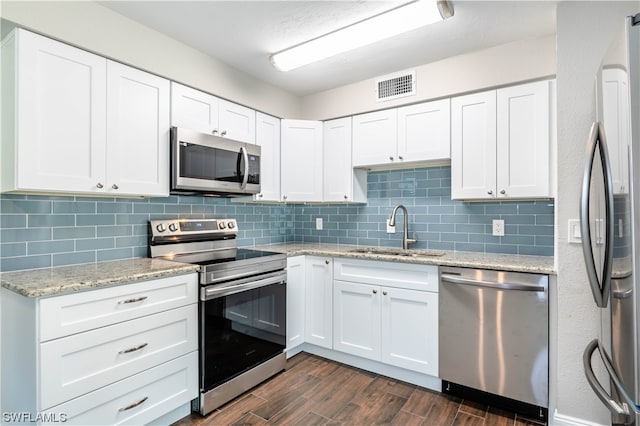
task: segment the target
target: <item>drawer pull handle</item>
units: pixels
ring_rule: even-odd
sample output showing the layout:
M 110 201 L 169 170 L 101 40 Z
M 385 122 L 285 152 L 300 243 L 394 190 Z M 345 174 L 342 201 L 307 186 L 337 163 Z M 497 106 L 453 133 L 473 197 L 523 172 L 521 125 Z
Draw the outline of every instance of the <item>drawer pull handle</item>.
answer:
M 139 346 L 123 350 L 122 350 L 117 353 L 121 354 L 125 354 L 137 351 L 142 349 L 147 346 L 148 346 L 148 343 L 144 343 L 140 345 Z
M 145 296 L 143 296 L 141 297 L 119 301 L 118 304 L 127 304 L 139 302 L 147 299 L 149 297 Z
M 121 412 L 129 410 L 134 408 L 142 404 L 148 400 L 148 397 L 145 397 L 140 400 L 125 407 L 118 409 L 119 412 Z

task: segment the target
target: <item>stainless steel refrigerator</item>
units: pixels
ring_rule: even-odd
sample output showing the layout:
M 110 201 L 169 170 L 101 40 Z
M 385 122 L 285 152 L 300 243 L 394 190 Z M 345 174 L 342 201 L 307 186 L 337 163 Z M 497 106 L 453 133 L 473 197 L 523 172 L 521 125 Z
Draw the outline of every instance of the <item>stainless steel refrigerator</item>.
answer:
M 594 392 L 610 411 L 612 424 L 640 424 L 640 281 L 638 270 L 640 266 L 640 14 L 626 19 L 625 24 L 604 57 L 596 78 L 596 120 L 591 127 L 585 164 L 581 200 L 581 213 L 580 222 L 583 252 L 590 286 L 596 305 L 602 309 L 603 327 L 600 338 L 595 338 L 585 347 L 583 359 L 586 377 Z M 596 375 L 594 369 L 595 365 L 600 374 Z

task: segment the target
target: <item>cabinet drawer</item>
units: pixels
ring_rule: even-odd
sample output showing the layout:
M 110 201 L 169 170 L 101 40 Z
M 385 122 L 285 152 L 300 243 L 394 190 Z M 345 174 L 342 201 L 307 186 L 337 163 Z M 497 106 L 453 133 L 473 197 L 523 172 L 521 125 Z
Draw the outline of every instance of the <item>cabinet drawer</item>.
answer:
M 43 343 L 40 345 L 41 407 L 45 409 L 69 400 L 162 363 L 196 350 L 198 346 L 197 303 L 187 306 L 133 320 Z
M 404 263 L 372 261 L 363 260 L 335 259 L 334 264 L 334 280 L 355 282 L 374 285 L 378 285 L 424 291 L 438 292 L 438 267 L 434 265 L 424 265 Z
M 197 274 L 186 274 L 142 282 L 41 299 L 40 303 L 40 341 L 44 342 L 53 339 L 109 325 L 197 302 Z
M 60 419 L 63 414 L 66 418 L 65 424 L 74 425 L 92 425 L 147 424 L 152 421 L 196 397 L 198 393 L 198 353 L 194 351 L 186 355 L 72 400 L 48 410 L 43 418 Z

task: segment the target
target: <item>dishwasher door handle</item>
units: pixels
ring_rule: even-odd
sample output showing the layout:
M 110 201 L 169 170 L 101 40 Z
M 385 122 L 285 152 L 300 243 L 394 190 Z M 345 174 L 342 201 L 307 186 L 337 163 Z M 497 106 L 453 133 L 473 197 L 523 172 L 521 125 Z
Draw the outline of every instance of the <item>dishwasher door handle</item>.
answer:
M 503 283 L 463 278 L 459 276 L 441 274 L 440 278 L 442 282 L 488 288 L 504 290 L 529 291 L 537 292 L 546 291 L 546 287 L 544 285 L 519 283 Z

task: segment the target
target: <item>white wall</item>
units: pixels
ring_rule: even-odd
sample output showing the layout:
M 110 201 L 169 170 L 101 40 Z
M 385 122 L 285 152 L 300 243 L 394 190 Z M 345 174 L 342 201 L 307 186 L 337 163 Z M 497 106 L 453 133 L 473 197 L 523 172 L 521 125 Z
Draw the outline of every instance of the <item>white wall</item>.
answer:
M 262 82 L 219 61 L 147 27 L 143 26 L 92 1 L 1 1 L 0 16 L 21 26 L 110 58 L 165 77 L 264 112 L 281 117 L 296 117 L 300 108 L 300 101 L 298 97 L 280 89 Z
M 559 3 L 557 11 L 557 94 L 558 182 L 556 208 L 556 257 L 558 277 L 557 379 L 556 424 L 566 424 L 572 420 L 578 419 L 588 423 L 610 424 L 610 418 L 602 403 L 598 400 L 585 379 L 582 362 L 582 353 L 589 340 L 600 336 L 600 312 L 595 306 L 587 281 L 580 245 L 567 244 L 567 219 L 579 218 L 579 199 L 588 131 L 595 117 L 594 76 L 602 57 L 613 37 L 624 23 L 624 17 L 640 11 L 640 1 L 617 2 L 569 1 Z
M 515 42 L 479 51 L 453 57 L 416 67 L 417 94 L 412 96 L 379 103 L 375 101 L 375 78 L 363 81 L 303 97 L 301 118 L 322 120 L 393 107 L 398 105 L 445 97 L 452 95 L 552 76 L 556 74 L 556 56 L 555 35 L 550 35 L 545 37 Z

